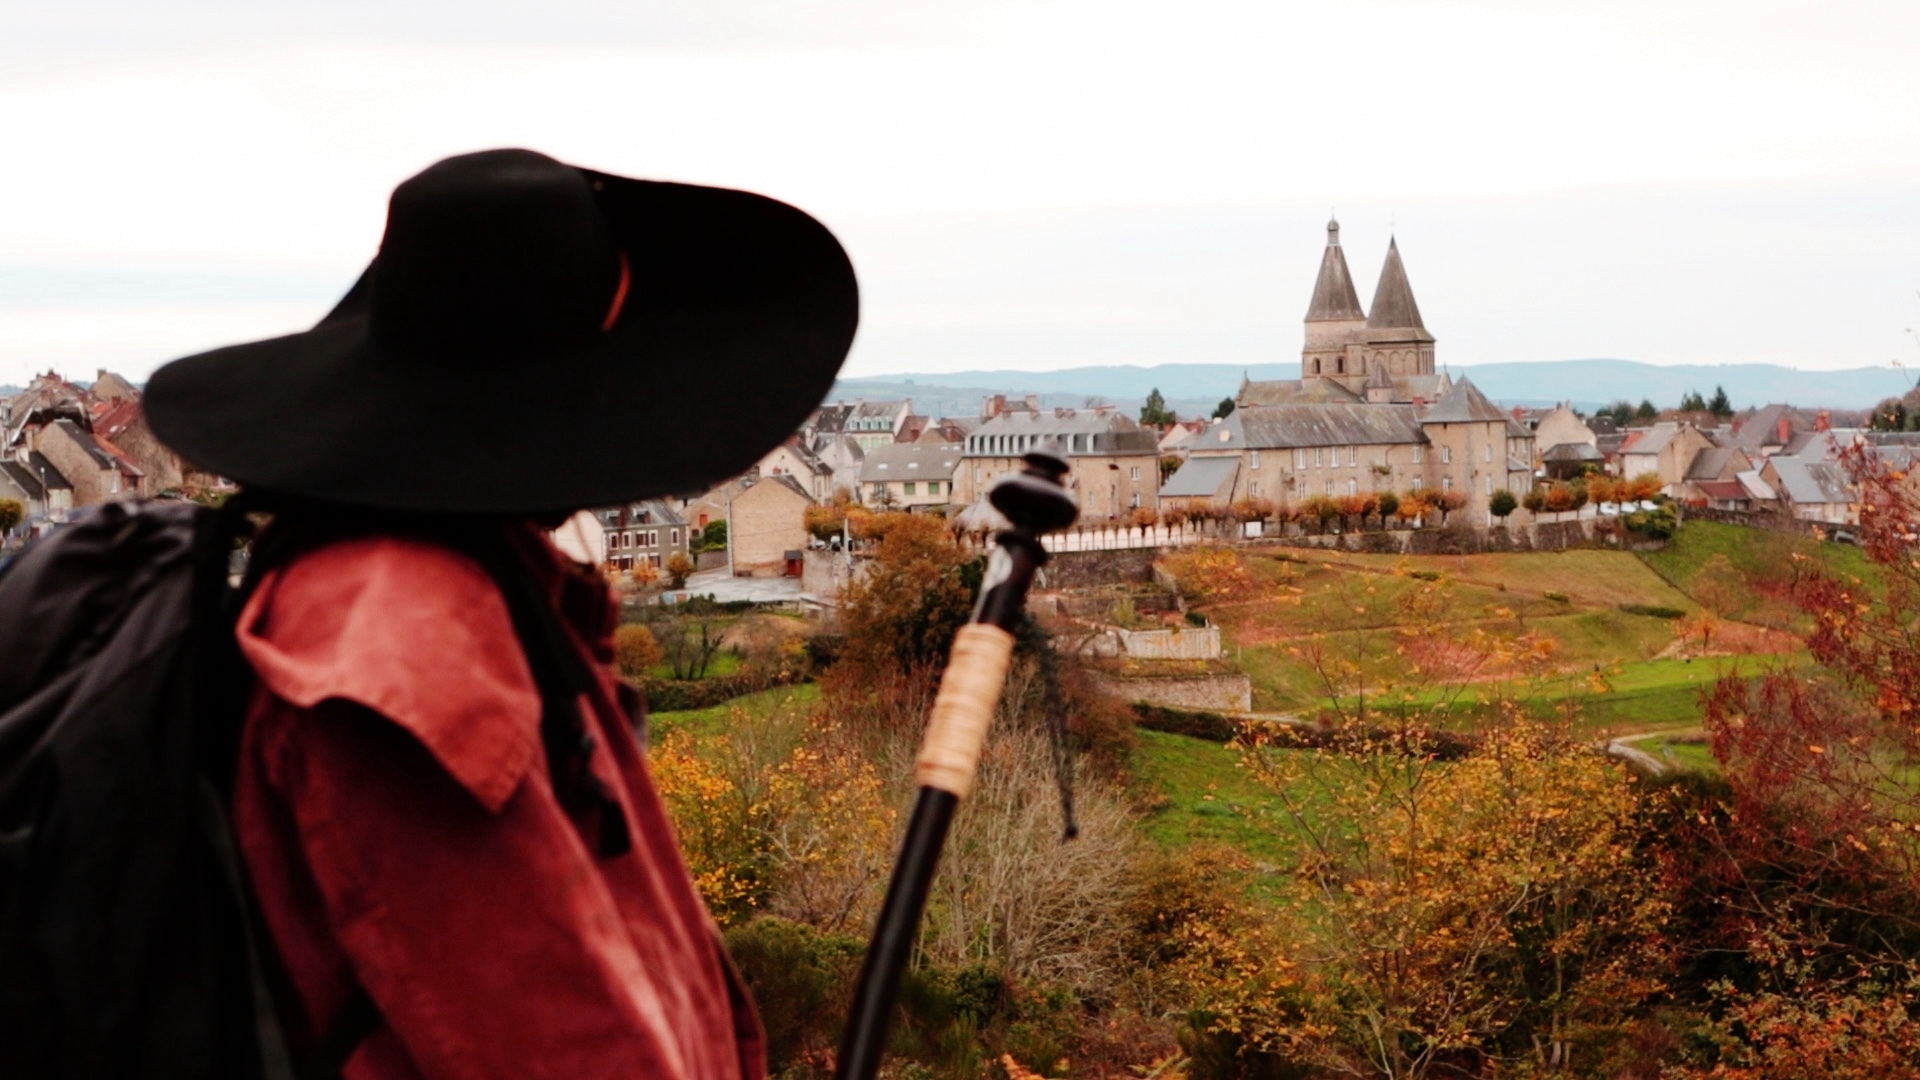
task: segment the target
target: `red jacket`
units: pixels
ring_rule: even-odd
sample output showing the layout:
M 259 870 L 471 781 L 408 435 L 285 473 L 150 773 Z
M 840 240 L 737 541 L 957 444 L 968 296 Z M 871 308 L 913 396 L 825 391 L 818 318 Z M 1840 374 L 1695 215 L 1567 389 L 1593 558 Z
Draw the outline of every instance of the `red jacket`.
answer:
M 539 734 L 540 701 L 502 598 L 477 563 L 444 548 L 390 537 L 340 542 L 266 575 L 238 623 L 240 643 L 259 680 L 246 722 L 234 797 L 235 832 L 266 926 L 290 976 L 298 1012 L 285 1018 L 296 1051 L 324 1034 L 357 983 L 369 991 L 384 1021 L 347 1063 L 347 1079 L 672 1077 L 756 1080 L 765 1073 L 758 1024 L 682 862 L 665 812 L 621 707 L 622 691 L 609 666 L 615 610 L 601 580 L 570 566 L 530 526 L 515 539 L 542 576 L 582 652 L 593 658 L 599 686 L 583 699 L 597 746 L 590 765 L 627 812 L 634 849 L 602 860 L 552 793 Z

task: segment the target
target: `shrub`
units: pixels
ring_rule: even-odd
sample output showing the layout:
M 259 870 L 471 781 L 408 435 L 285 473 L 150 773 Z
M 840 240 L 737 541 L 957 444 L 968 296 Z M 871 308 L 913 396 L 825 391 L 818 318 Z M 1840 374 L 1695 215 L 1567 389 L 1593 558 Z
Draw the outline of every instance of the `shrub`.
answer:
M 1566 593 L 1555 591 L 1548 591 L 1543 593 L 1544 598 L 1553 601 L 1561 603 L 1570 603 L 1570 597 Z
M 649 669 L 660 663 L 663 657 L 662 649 L 654 635 L 645 625 L 627 624 L 619 627 L 614 633 L 614 645 L 616 665 L 621 673 L 632 680 L 646 677 Z
M 1625 613 L 1669 620 L 1676 620 L 1686 616 L 1686 610 L 1666 606 L 1633 604 L 1620 604 L 1618 609 Z
M 765 1031 L 769 1073 L 775 1075 L 792 1066 L 823 1060 L 835 1045 L 865 945 L 854 937 L 826 933 L 783 919 L 764 916 L 727 930 L 724 942 L 751 993 Z
M 665 561 L 665 569 L 672 589 L 684 588 L 687 579 L 696 569 L 695 564 L 686 553 L 674 550 Z

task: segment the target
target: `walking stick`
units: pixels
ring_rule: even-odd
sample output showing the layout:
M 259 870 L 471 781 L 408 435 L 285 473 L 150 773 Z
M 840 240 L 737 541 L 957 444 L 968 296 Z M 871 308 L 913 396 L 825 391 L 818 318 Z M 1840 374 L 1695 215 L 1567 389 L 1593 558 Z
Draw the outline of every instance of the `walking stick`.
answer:
M 1073 523 L 1078 511 L 1061 483 L 1069 466 L 1053 453 L 1034 452 L 1024 455 L 1025 469 L 996 483 L 989 501 L 1013 526 L 999 533 L 970 623 L 958 631 L 915 765 L 917 800 L 856 985 L 853 1006 L 838 1057 L 836 1080 L 872 1080 L 878 1068 L 898 988 L 915 938 L 944 842 L 959 802 L 970 793 L 984 741 L 1004 685 L 1014 643 L 1034 573 L 1048 558 L 1039 537 Z

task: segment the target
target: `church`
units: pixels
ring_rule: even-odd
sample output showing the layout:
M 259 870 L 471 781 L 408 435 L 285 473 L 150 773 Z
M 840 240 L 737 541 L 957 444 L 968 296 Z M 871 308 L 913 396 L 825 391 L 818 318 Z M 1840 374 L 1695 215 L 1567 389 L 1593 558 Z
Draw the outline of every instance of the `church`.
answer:
M 1235 410 L 1192 441 L 1189 459 L 1161 490 L 1162 503 L 1229 505 L 1247 498 L 1291 505 L 1317 495 L 1338 497 L 1368 492 L 1449 491 L 1464 495 L 1466 520 L 1485 524 L 1489 496 L 1502 488 L 1520 496 L 1532 485 L 1533 436 L 1464 378 L 1454 380 L 1434 367 L 1436 340 L 1424 324 L 1396 240 L 1391 240 L 1370 308 L 1362 309 L 1334 221 L 1328 224 L 1326 245 L 1306 316 L 1300 379 L 1243 382 L 1235 396 Z

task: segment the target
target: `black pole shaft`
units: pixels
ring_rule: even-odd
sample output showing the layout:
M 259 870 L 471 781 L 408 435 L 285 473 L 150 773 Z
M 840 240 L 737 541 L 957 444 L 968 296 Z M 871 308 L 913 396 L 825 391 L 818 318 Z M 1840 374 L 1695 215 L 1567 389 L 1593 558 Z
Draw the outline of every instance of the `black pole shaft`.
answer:
M 960 796 L 950 791 L 922 785 L 856 985 L 853 1005 L 836 1064 L 835 1080 L 873 1080 L 883 1054 L 895 998 L 917 934 L 930 888 Z M 1027 593 L 1038 568 L 1048 560 L 1039 534 L 1071 524 L 1078 512 L 1060 482 L 1067 472 L 1066 462 L 1048 454 L 1028 454 L 1025 471 L 1005 478 L 993 489 L 992 502 L 1015 527 L 1001 533 L 971 621 L 1012 633 L 1023 617 Z
M 891 875 L 883 908 L 859 974 L 852 1011 L 843 1037 L 835 1075 L 840 1080 L 870 1080 L 876 1075 L 883 1053 L 895 998 L 914 943 L 944 842 L 959 801 L 952 793 L 926 787 L 920 788 L 902 849 L 902 856 Z

